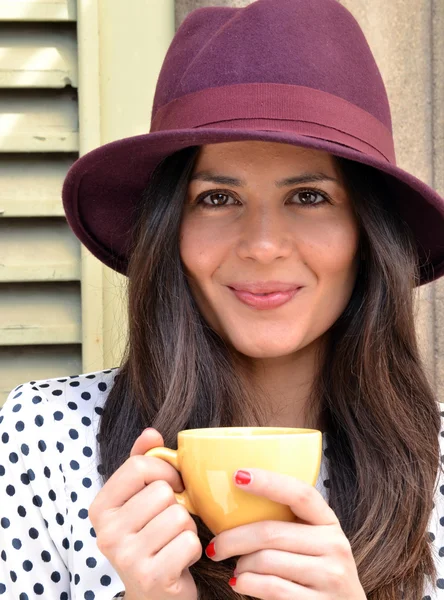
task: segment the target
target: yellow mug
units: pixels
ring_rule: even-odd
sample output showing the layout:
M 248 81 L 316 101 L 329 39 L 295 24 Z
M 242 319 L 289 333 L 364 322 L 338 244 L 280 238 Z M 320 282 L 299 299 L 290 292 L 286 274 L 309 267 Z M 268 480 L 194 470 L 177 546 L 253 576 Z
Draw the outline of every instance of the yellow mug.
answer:
M 152 449 L 145 454 L 165 460 L 180 472 L 184 484 L 185 492 L 175 494 L 177 501 L 191 513 L 200 517 L 214 535 L 240 525 L 265 520 L 295 521 L 295 516 L 289 507 L 249 493 L 238 488 L 233 482 L 233 474 L 239 468 L 259 468 L 289 475 L 313 485 L 317 482 L 322 456 L 322 432 L 312 429 L 276 427 L 220 427 L 183 430 L 178 433 L 178 451 L 160 446 Z

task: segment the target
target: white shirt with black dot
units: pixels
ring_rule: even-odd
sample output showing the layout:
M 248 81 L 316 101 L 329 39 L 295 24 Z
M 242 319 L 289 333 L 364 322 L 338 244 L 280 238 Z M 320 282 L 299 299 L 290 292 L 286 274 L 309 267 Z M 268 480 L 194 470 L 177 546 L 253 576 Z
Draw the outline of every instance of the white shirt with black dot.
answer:
M 119 369 L 112 369 L 92 373 L 30 382 L 20 385 L 10 393 L 0 413 L 0 599 L 15 600 L 110 600 L 124 591 L 124 585 L 114 568 L 97 547 L 94 529 L 88 517 L 88 509 L 101 487 L 100 469 L 96 436 L 103 405 Z M 444 480 L 439 480 L 429 525 L 438 573 L 438 596 L 427 590 L 423 600 L 444 600 Z M 328 452 L 324 435 L 322 464 L 316 487 L 328 502 Z M 444 419 L 440 438 L 441 452 L 444 456 Z

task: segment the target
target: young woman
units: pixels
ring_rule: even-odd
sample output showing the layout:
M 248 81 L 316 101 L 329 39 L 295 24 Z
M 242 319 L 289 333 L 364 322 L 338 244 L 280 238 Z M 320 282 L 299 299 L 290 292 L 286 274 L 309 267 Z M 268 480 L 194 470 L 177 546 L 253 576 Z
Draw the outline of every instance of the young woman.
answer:
M 414 288 L 444 274 L 444 201 L 432 189 L 396 166 L 387 96 L 371 52 L 354 18 L 335 0 L 260 0 L 243 9 L 211 8 L 193 11 L 177 31 L 159 76 L 150 133 L 108 144 L 82 157 L 69 172 L 62 192 L 67 218 L 78 238 L 105 263 L 129 276 L 129 338 L 122 365 L 106 371 L 25 383 L 12 391 L 0 415 L 0 593 L 10 599 L 108 599 L 124 595 L 128 600 L 203 600 L 244 598 L 320 600 L 444 599 L 444 480 L 439 463 L 444 447 L 440 405 L 426 378 L 416 344 L 413 309 Z M 201 521 L 177 504 L 173 493 L 184 489 L 178 472 L 160 459 L 143 456 L 150 448 L 164 444 L 175 448 L 180 429 L 233 425 L 312 427 L 323 431 L 324 454 L 317 486 L 243 465 L 245 479 L 234 478 L 245 490 L 289 505 L 297 518 L 296 523 L 258 522 L 213 536 Z

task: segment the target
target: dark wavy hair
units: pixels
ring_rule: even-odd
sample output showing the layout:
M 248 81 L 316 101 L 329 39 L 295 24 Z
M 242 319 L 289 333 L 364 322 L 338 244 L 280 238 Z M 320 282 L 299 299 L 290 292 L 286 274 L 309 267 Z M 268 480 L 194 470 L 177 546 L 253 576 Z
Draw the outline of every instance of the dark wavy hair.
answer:
M 414 289 L 418 279 L 418 257 L 412 234 L 397 212 L 384 176 L 370 167 L 335 157 L 353 202 L 360 228 L 361 263 L 352 295 L 344 311 L 329 332 L 327 348 L 312 389 L 310 407 L 318 409 L 329 442 L 329 502 L 351 544 L 362 586 L 370 600 L 398 600 L 402 585 L 405 599 L 419 600 L 427 575 L 434 585 L 436 573 L 427 529 L 439 465 L 440 409 L 421 363 L 414 327 Z M 125 354 L 114 385 L 105 403 L 98 438 L 104 483 L 128 457 L 132 446 L 144 427 L 152 426 L 161 432 L 166 446 L 177 449 L 177 434 L 180 429 L 220 426 L 265 425 L 265 416 L 247 387 L 243 385 L 232 350 L 204 321 L 190 291 L 179 253 L 179 230 L 189 179 L 199 150 L 197 146 L 184 149 L 166 158 L 156 169 L 137 206 L 128 276 L 129 334 Z M 240 597 L 227 584 L 235 566 L 235 557 L 215 564 L 204 555 L 190 569 L 198 587 L 201 600 L 232 599 Z M 194 516 L 203 548 L 214 537 L 199 518 Z

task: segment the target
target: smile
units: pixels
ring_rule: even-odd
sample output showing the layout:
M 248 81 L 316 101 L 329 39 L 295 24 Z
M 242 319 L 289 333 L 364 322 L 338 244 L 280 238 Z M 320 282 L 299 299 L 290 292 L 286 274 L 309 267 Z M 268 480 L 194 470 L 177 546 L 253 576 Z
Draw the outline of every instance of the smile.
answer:
M 238 300 L 249 306 L 258 310 L 267 310 L 277 308 L 287 303 L 302 289 L 301 287 L 285 292 L 273 292 L 265 294 L 255 294 L 240 290 L 236 290 L 230 287 L 229 286 L 230 291 L 235 295 Z

